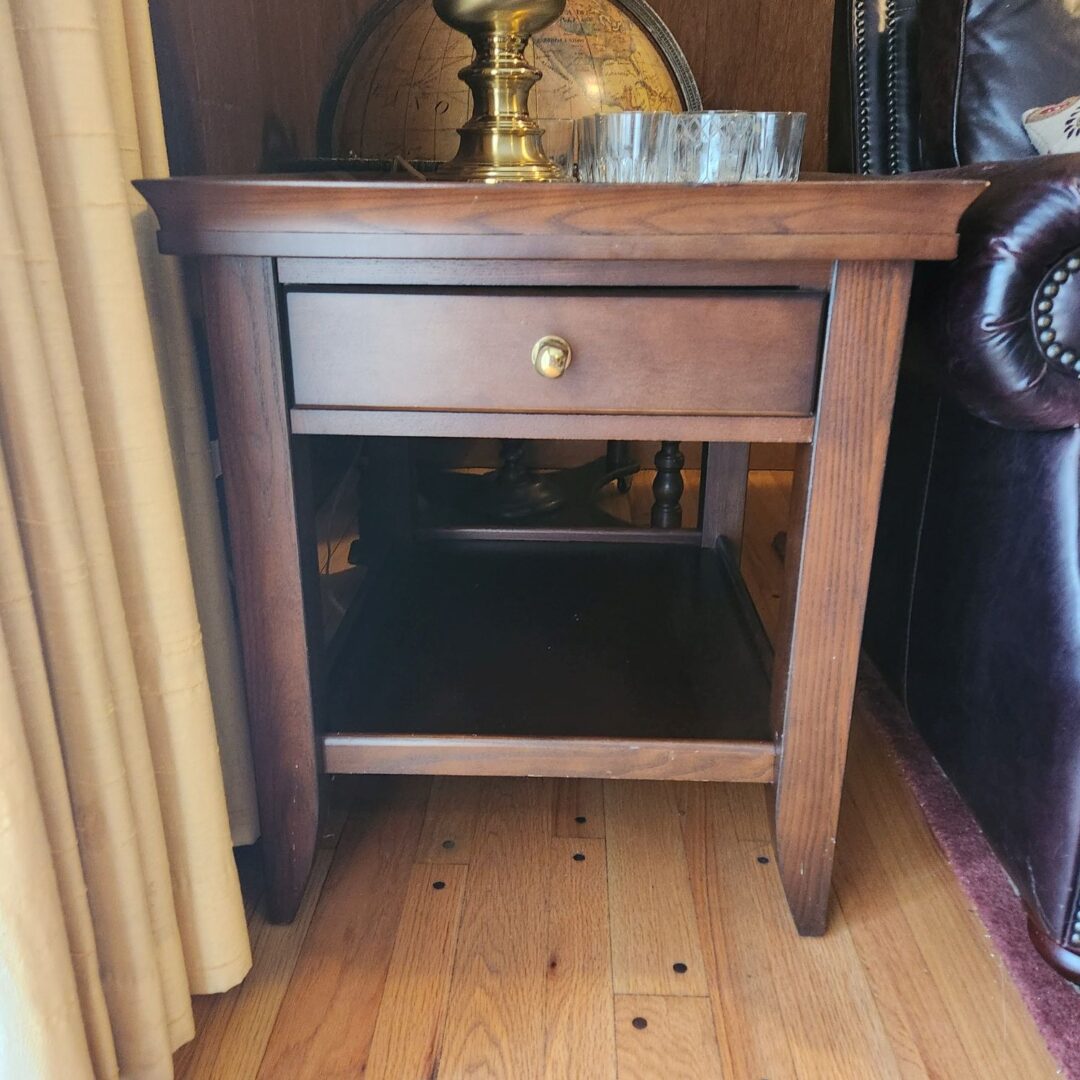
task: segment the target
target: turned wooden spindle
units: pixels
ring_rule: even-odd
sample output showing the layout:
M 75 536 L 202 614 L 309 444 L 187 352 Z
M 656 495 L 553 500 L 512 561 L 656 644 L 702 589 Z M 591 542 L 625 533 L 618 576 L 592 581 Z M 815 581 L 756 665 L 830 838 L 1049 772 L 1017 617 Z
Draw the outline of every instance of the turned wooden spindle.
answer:
M 512 488 L 522 483 L 525 479 L 528 472 L 525 461 L 527 445 L 524 439 L 504 439 L 500 448 L 500 471 L 499 480 L 505 487 Z
M 678 441 L 664 441 L 655 458 L 656 476 L 653 485 L 654 502 L 651 514 L 651 523 L 653 527 L 665 529 L 675 529 L 680 527 L 682 522 L 681 498 L 684 490 L 684 483 L 681 471 L 685 461 Z
M 621 440 L 609 440 L 607 447 L 606 464 L 610 473 L 631 465 L 631 448 L 629 442 Z M 619 493 L 625 495 L 631 491 L 633 476 L 622 476 L 617 479 L 617 489 Z

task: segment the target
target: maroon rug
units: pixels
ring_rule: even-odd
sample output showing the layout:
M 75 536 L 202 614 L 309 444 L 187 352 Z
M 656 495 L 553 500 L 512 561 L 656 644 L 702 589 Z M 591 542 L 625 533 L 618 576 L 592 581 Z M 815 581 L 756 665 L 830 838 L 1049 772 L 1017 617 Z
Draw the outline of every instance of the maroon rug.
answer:
M 995 946 L 1051 1051 L 1069 1080 L 1080 1080 L 1080 992 L 1043 962 L 1028 939 L 1025 914 L 1011 883 L 974 818 L 917 733 L 905 711 L 871 663 L 864 661 L 861 669 L 858 695 L 865 712 L 878 722 L 935 835 L 964 890 L 974 904 Z

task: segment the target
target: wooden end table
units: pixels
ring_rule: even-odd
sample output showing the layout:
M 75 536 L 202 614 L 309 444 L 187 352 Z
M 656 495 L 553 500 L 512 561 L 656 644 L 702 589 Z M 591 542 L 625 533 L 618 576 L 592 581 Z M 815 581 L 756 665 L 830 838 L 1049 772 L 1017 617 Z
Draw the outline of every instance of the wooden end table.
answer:
M 800 934 L 824 932 L 838 811 L 877 508 L 913 262 L 954 257 L 958 218 L 984 185 L 936 179 L 838 179 L 718 187 L 549 185 L 495 187 L 306 179 L 190 179 L 140 182 L 159 219 L 161 251 L 200 258 L 259 795 L 271 919 L 287 922 L 297 909 L 313 858 L 318 824 L 318 773 L 411 773 L 746 781 L 773 784 L 777 866 Z M 315 557 L 293 467 L 313 435 L 663 440 L 655 521 L 671 526 L 678 519 L 678 439 L 708 444 L 700 530 L 468 529 L 414 537 L 404 525 L 366 592 L 342 664 L 324 677 L 312 641 Z M 781 634 L 772 657 L 737 573 L 749 442 L 798 443 Z

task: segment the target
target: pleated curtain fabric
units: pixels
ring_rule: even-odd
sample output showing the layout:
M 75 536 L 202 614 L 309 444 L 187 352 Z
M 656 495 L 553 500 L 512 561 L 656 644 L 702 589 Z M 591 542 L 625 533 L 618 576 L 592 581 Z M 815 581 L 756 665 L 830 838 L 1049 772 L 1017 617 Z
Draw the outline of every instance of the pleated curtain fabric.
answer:
M 239 982 L 250 967 L 250 951 L 231 843 L 251 841 L 257 832 L 243 701 L 201 400 L 176 270 L 153 250 L 152 221 L 128 183 L 133 177 L 166 173 L 158 93 L 145 0 L 0 0 L 0 1078 L 171 1077 L 173 1050 L 193 1035 L 190 994 L 222 992 Z

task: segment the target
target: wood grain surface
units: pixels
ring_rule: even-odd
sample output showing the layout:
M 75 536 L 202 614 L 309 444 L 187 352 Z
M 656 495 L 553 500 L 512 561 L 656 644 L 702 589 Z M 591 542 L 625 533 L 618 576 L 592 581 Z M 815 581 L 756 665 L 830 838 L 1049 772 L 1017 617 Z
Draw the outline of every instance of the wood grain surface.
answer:
M 470 260 L 281 258 L 277 263 L 279 282 L 292 286 L 360 285 L 409 286 L 592 287 L 601 278 L 611 287 L 643 288 L 728 287 L 792 287 L 826 290 L 831 282 L 832 267 L 830 262 L 740 262 L 722 258 L 718 252 L 714 259 L 617 262 L 552 260 L 546 261 L 503 259 L 493 263 Z
M 977 181 L 831 178 L 794 183 L 711 186 L 551 184 L 521 185 L 414 184 L 311 179 L 191 178 L 140 181 L 135 185 L 153 206 L 161 226 L 160 245 L 165 253 L 356 258 L 594 259 L 605 261 L 668 259 L 795 260 L 951 258 L 955 253 L 958 216 L 987 185 Z
M 466 779 L 455 781 L 437 776 L 433 781 L 426 814 L 418 847 L 417 858 L 419 862 L 430 863 L 467 865 L 471 860 L 475 839 L 476 817 L 484 790 L 483 781 Z
M 821 300 L 815 293 L 594 292 L 474 293 L 429 290 L 291 294 L 289 344 L 280 341 L 277 287 L 269 260 L 210 258 L 204 279 L 231 528 L 259 541 L 233 548 L 265 831 L 268 912 L 273 919 L 294 914 L 313 858 L 317 810 L 312 694 L 303 602 L 308 550 L 297 530 L 290 424 L 315 413 L 403 414 L 415 434 L 439 434 L 439 416 L 503 412 L 527 426 L 549 411 L 566 438 L 605 407 L 641 422 L 652 409 L 672 424 L 696 406 L 746 414 L 752 439 L 783 411 L 798 423 L 814 405 L 812 441 L 800 451 L 772 711 L 777 750 L 763 737 L 766 693 L 740 583 L 724 572 L 722 551 L 650 545 L 449 544 L 396 556 L 367 590 L 343 676 L 328 688 L 326 766 L 355 772 L 775 780 L 777 863 L 796 925 L 803 934 L 823 934 L 863 607 L 912 260 L 954 250 L 956 218 L 979 187 L 918 180 L 892 184 L 824 182 L 668 191 L 638 186 L 614 192 L 554 185 L 525 199 L 515 190 L 283 181 L 148 181 L 162 221 L 164 250 L 288 254 L 294 242 L 307 255 L 345 254 L 358 243 L 367 255 L 584 258 L 596 248 L 612 259 L 714 256 L 718 244 L 730 258 L 836 258 L 817 402 L 812 388 Z M 691 934 L 658 992 L 645 977 L 650 950 L 677 940 L 694 899 L 677 885 L 668 917 L 634 942 L 623 909 L 612 908 L 613 979 L 617 992 L 700 995 L 705 974 Z M 500 312 L 532 334 L 572 326 L 586 356 L 569 373 L 573 399 L 535 381 L 524 365 L 520 390 L 510 369 L 495 368 L 473 320 L 494 332 Z M 703 533 L 730 549 L 739 515 L 707 480 Z M 455 330 L 474 375 L 431 370 L 429 360 L 445 330 Z M 466 1071 L 492 1032 L 484 1025 L 446 1047 Z M 634 348 L 650 355 L 668 354 L 689 379 L 656 378 Z M 609 874 L 626 883 L 618 831 L 606 820 Z M 518 997 L 495 1019 L 496 1039 L 526 1022 Z M 292 353 L 299 406 L 286 407 L 284 348 Z M 370 371 L 358 372 L 352 340 L 365 337 L 372 354 Z M 494 950 L 522 959 L 497 926 Z M 468 969 L 483 997 L 486 960 Z M 668 459 L 682 466 L 670 430 L 663 436 Z M 525 1044 L 513 1067 L 530 1068 L 532 1049 Z M 744 462 L 731 457 L 726 471 L 736 484 Z M 511 352 L 516 341 L 495 336 L 497 354 Z M 466 901 L 462 934 L 473 924 Z
M 546 887 L 553 790 L 548 780 L 490 781 L 477 820 L 477 856 L 470 868 L 470 883 L 457 944 L 451 1002 L 438 1073 L 444 1076 L 540 1077 L 543 1073 L 545 1049 L 544 995 L 547 978 Z M 492 903 L 490 898 L 504 891 L 510 903 Z
M 446 526 L 422 527 L 416 530 L 414 538 L 425 541 L 464 541 L 481 540 L 503 542 L 650 544 L 666 545 L 683 544 L 696 547 L 701 546 L 702 536 L 699 530 L 687 527 L 685 522 L 683 527 L 677 530 L 660 531 L 648 526 L 636 527 L 629 525 L 567 526 L 537 525 Z M 643 520 L 648 520 L 652 502 L 650 497 Z
M 701 492 L 702 546 L 712 549 L 725 540 L 734 565 L 738 565 L 742 546 L 747 477 L 749 461 L 749 445 L 744 443 L 712 443 L 708 445 L 704 481 Z
M 813 409 L 824 297 L 809 291 L 771 293 L 766 290 L 677 290 L 391 289 L 373 288 L 336 292 L 289 291 L 286 298 L 295 405 L 301 408 L 357 408 L 520 413 L 809 415 Z M 533 345 L 552 334 L 564 339 L 572 348 L 572 361 L 560 378 L 544 378 L 533 369 Z
M 596 779 L 560 779 L 555 782 L 556 795 L 554 833 L 558 837 L 581 838 L 602 838 L 606 835 L 603 790 L 603 783 Z
M 439 1057 L 449 1006 L 451 981 L 468 871 L 462 866 L 415 865 L 406 890 L 405 897 L 364 1076 L 373 1080 L 399 1080 L 403 1076 L 427 1077 L 438 1074 Z
M 851 846 L 840 857 L 836 897 L 891 1037 L 898 1027 L 889 1017 L 900 1016 L 928 1074 L 947 1073 L 939 1064 L 955 1054 L 952 1076 L 1041 1076 L 1046 1068 L 1046 1049 L 1026 1010 L 1015 1005 L 1017 995 L 987 933 L 958 884 L 878 729 L 869 723 L 857 697 L 852 743 L 853 768 L 843 804 L 841 842 Z M 869 865 L 877 871 L 867 875 L 862 868 Z
M 840 920 L 821 941 L 762 931 L 765 926 L 779 926 L 787 915 L 784 894 L 777 877 L 768 846 L 753 842 L 718 844 L 714 837 L 732 832 L 723 799 L 710 799 L 707 792 L 697 811 L 704 814 L 704 850 L 696 857 L 703 861 L 709 927 L 725 927 L 722 935 L 713 933 L 710 953 L 714 963 L 715 1009 L 724 1022 L 737 1076 L 828 1076 L 850 1080 L 871 1077 L 893 1080 L 900 1075 L 885 1027 L 855 953 L 846 924 Z
M 548 950 L 544 1000 L 545 1051 L 543 1075 L 546 1080 L 588 1080 L 614 1074 L 615 1046 L 612 998 L 612 958 L 608 910 L 608 875 L 604 841 L 600 839 L 553 839 L 548 851 Z
M 269 1080 L 285 1076 L 293 1080 L 325 1080 L 356 1076 L 369 1052 L 400 920 L 402 901 L 410 880 L 431 783 L 420 779 L 408 782 L 368 783 L 359 797 L 339 845 L 340 859 L 336 859 L 323 886 L 322 894 L 263 1056 L 258 1075 Z
M 454 753 L 466 750 L 472 736 L 477 754 L 514 753 L 513 744 L 481 741 L 506 736 L 521 737 L 521 752 L 531 756 L 544 753 L 544 737 L 569 740 L 591 737 L 620 741 L 628 752 L 639 740 L 659 740 L 637 773 L 646 776 L 679 739 L 703 740 L 702 755 L 714 755 L 719 740 L 768 744 L 769 688 L 736 598 L 732 575 L 722 554 L 685 545 L 543 544 L 470 541 L 416 545 L 396 553 L 366 596 L 346 658 L 331 675 L 326 729 L 333 734 L 467 737 Z M 388 762 L 396 745 L 376 740 L 357 744 L 373 754 L 382 744 Z M 735 756 L 760 765 L 759 747 L 740 746 Z M 576 748 L 596 768 L 597 744 L 584 743 Z M 413 741 L 419 765 L 435 746 Z M 693 742 L 682 745 L 685 765 L 695 756 Z M 330 738 L 327 752 L 350 744 Z M 625 588 L 629 578 L 639 583 L 634 591 Z
M 550 941 L 561 944 L 560 968 L 576 974 L 558 989 L 574 999 L 594 1043 L 602 1037 L 596 1017 L 611 1015 L 621 1076 L 646 1067 L 648 1078 L 682 1075 L 698 1080 L 806 1077 L 825 1080 L 901 1075 L 907 1080 L 1051 1080 L 1057 1069 L 900 775 L 877 726 L 857 698 L 838 848 L 835 907 L 826 938 L 798 939 L 792 929 L 777 874 L 761 785 L 609 784 L 625 793 L 607 805 L 602 836 L 555 838 L 582 809 L 590 830 L 597 821 L 597 782 L 533 787 L 526 781 L 449 779 L 435 792 L 427 780 L 359 781 L 359 797 L 322 889 L 314 878 L 306 902 L 315 912 L 306 935 L 300 922 L 267 935 L 254 915 L 255 962 L 261 991 L 197 999 L 198 1038 L 175 1056 L 178 1078 L 363 1076 L 382 1011 L 382 986 L 399 986 L 396 1026 L 428 1031 L 423 978 L 437 961 L 400 967 L 398 946 L 412 882 L 429 873 L 465 872 L 465 903 L 496 920 L 498 940 L 538 933 L 543 947 L 527 951 L 538 969 L 524 972 L 519 961 L 494 963 L 478 978 L 462 959 L 462 936 L 448 947 L 465 982 L 450 981 L 448 1018 L 461 991 L 471 995 L 443 1029 L 442 1045 L 467 1038 L 452 1025 L 495 1033 L 504 995 L 528 988 L 530 1007 L 542 1022 L 522 1028 L 536 1072 L 509 1071 L 515 1052 L 500 1045 L 509 1034 L 470 1039 L 472 1075 L 538 1080 L 562 1037 L 548 1034 Z M 603 956 L 610 910 L 630 906 L 609 873 L 599 886 L 595 874 L 611 830 L 634 835 L 627 871 L 684 865 L 706 977 L 706 997 L 615 995 L 613 983 L 578 974 L 580 963 L 606 972 Z M 771 542 L 773 522 L 784 520 L 789 481 L 753 473 L 750 482 L 743 568 L 756 597 L 769 603 L 783 569 Z M 451 829 L 481 838 L 469 848 L 466 868 L 423 862 L 420 837 Z M 637 793 L 666 787 L 674 810 L 612 820 Z M 641 915 L 646 924 L 667 917 L 667 889 L 647 895 L 631 880 L 635 902 L 660 911 Z M 615 1080 L 615 1068 L 602 1050 L 587 1080 Z M 491 841 L 491 813 L 502 808 L 516 819 Z M 440 1079 L 471 1074 L 452 1069 L 440 1050 Z M 279 1004 L 271 1037 L 263 1033 L 275 999 Z M 398 1067 L 398 1080 L 431 1080 Z M 487 934 L 474 928 L 471 947 L 481 948 Z M 644 1030 L 631 1026 L 638 1014 L 649 1023 Z
M 773 686 L 774 725 L 782 739 L 776 786 L 776 835 L 780 870 L 796 924 L 803 934 L 822 934 L 825 928 L 839 804 L 870 564 L 911 276 L 911 264 L 842 264 L 838 264 L 830 309 L 813 445 L 801 450 L 786 550 L 785 613 L 779 640 Z
M 390 436 L 412 437 L 420 433 L 431 438 L 514 438 L 580 440 L 613 438 L 658 441 L 675 429 L 686 439 L 795 444 L 810 440 L 814 425 L 811 417 L 673 416 L 643 416 L 620 414 L 588 414 L 578 415 L 529 413 L 525 414 L 339 409 L 322 410 L 294 408 L 291 413 L 292 431 L 299 434 Z
M 707 993 L 707 980 L 685 856 L 680 840 L 679 812 L 670 784 L 651 784 L 634 787 L 621 782 L 605 785 L 608 876 L 610 887 L 613 986 L 617 994 L 661 994 L 681 996 L 701 996 Z M 658 841 L 648 861 L 640 859 L 641 838 L 646 831 Z
M 615 1025 L 617 1036 L 619 1080 L 699 1080 L 706 1077 L 723 1077 L 724 1073 L 708 1002 L 705 998 L 637 995 L 617 995 L 615 1002 Z
M 794 110 L 808 113 L 803 166 L 807 171 L 825 168 L 830 88 L 830 61 L 835 4 L 828 0 L 800 0 L 795 5 L 787 0 L 733 0 L 705 5 L 684 0 L 658 0 L 657 8 L 675 18 L 683 33 L 701 51 L 699 81 L 704 99 L 717 103 L 711 107 L 762 110 Z
M 630 738 L 561 738 L 556 736 L 402 735 L 333 733 L 323 737 L 325 768 L 332 773 L 360 774 L 456 776 L 526 776 L 572 778 L 604 778 L 769 783 L 775 774 L 776 750 L 768 740 L 673 740 Z
M 262 829 L 273 841 L 265 845 L 268 918 L 286 922 L 297 912 L 314 855 L 318 810 L 313 708 L 300 558 L 316 556 L 300 547 L 297 531 L 290 437 L 278 327 L 276 290 L 271 263 L 262 260 L 225 258 L 203 262 L 203 286 L 207 299 L 207 323 L 237 607 L 242 638 L 246 689 Z

